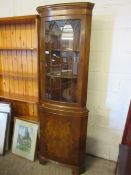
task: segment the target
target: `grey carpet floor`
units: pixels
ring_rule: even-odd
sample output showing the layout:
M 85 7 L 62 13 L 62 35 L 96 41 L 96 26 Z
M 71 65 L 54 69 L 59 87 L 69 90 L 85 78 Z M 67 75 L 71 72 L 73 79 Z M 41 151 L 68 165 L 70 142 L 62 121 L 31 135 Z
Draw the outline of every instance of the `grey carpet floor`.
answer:
M 58 164 L 50 162 L 44 166 L 38 163 L 40 162 L 37 160 L 34 162 L 21 158 L 11 153 L 9 153 L 4 156 L 0 156 L 0 175 L 72 175 L 71 170 L 70 168 L 62 166 Z M 91 156 L 88 155 L 86 158 L 86 165 L 87 169 L 85 173 L 82 175 L 112 175 L 114 174 L 115 164 L 116 166 L 115 162 L 110 161 L 98 158 Z

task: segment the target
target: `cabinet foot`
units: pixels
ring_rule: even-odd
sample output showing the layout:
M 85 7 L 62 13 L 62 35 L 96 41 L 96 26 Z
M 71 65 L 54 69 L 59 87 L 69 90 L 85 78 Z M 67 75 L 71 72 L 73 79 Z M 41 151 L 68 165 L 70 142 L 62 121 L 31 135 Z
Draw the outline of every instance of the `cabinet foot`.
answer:
M 73 168 L 72 171 L 72 175 L 80 175 L 80 173 L 79 168 Z
M 45 159 L 41 160 L 38 161 L 43 165 L 45 165 L 49 162 Z
M 85 172 L 85 166 L 80 166 L 82 167 L 73 167 L 72 170 L 72 175 L 79 175 Z
M 39 160 L 40 164 L 45 165 L 48 163 L 48 160 L 44 157 L 39 154 Z

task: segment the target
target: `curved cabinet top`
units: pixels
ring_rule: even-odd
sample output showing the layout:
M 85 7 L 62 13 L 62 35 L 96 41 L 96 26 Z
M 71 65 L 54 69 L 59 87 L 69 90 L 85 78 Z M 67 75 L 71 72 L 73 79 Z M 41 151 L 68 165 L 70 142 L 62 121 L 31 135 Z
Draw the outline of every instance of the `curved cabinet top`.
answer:
M 94 6 L 94 4 L 93 3 L 85 2 L 79 2 L 75 3 L 64 3 L 51 5 L 41 6 L 37 7 L 37 10 L 41 17 L 54 16 L 75 15 L 90 15 L 92 14 L 92 10 Z

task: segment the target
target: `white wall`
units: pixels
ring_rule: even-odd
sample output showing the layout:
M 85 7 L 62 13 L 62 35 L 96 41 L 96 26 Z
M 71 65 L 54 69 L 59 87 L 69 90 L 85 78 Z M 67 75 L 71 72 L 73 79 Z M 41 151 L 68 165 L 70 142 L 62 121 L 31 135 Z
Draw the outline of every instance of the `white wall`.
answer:
M 131 99 L 131 0 L 91 0 L 96 4 L 93 13 L 91 44 L 90 60 L 89 77 L 87 100 L 87 106 L 90 111 L 89 118 L 88 128 L 87 151 L 97 156 L 112 160 L 116 160 L 118 153 L 118 145 L 121 141 L 121 138 L 125 122 L 130 99 Z M 25 15 L 32 14 L 36 14 L 36 6 L 57 3 L 63 2 L 59 0 L 50 0 L 46 1 L 40 0 L 0 0 L 0 17 L 13 16 Z M 65 2 L 74 2 L 69 0 L 64 1 Z
M 92 27 L 91 45 L 90 60 L 88 91 L 87 106 L 90 110 L 88 130 L 87 150 L 88 152 L 101 157 L 112 160 L 117 160 L 118 152 L 118 145 L 121 141 L 122 134 L 124 126 L 131 97 L 131 32 L 131 4 L 127 1 L 118 1 L 108 1 L 102 4 L 98 4 L 98 9 L 96 1 L 96 8 L 94 9 L 94 13 Z

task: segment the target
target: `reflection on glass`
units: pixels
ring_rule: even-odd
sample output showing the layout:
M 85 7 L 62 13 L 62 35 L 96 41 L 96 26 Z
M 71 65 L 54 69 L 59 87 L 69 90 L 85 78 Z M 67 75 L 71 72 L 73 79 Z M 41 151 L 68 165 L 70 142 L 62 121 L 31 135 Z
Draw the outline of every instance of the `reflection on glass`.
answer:
M 61 91 L 62 101 L 69 102 L 77 102 L 76 95 L 77 92 L 76 87 L 77 79 L 72 79 L 74 80 L 70 79 L 62 79 L 61 82 L 61 87 L 62 87 Z
M 66 75 L 70 77 L 73 76 L 77 75 L 78 73 L 78 68 L 79 56 L 79 52 L 75 52 L 69 51 L 71 52 L 61 52 L 62 60 L 62 75 L 65 76 L 66 76 Z
M 55 78 L 51 77 L 51 99 L 53 100 L 60 101 L 61 96 L 60 95 L 60 86 L 61 82 L 60 78 Z
M 46 73 L 47 75 L 50 71 L 50 58 L 49 51 L 46 51 L 45 53 L 46 65 Z
M 51 56 L 51 67 L 50 65 L 51 69 L 51 75 L 58 76 L 60 76 L 61 72 L 61 66 L 60 53 L 59 51 L 52 51 Z
M 46 85 L 45 83 L 46 87 L 46 99 L 51 99 L 51 77 L 47 77 L 46 75 Z
M 62 32 L 61 39 L 64 40 L 73 40 L 74 36 L 73 29 L 71 25 L 70 24 L 66 24 L 62 29 L 63 31 Z
M 62 29 L 61 40 L 62 44 L 62 48 L 64 49 L 73 50 L 73 42 L 74 34 L 71 24 L 66 24 Z
M 61 40 L 62 46 L 63 51 L 64 49 L 69 50 L 73 50 L 73 44 L 74 34 L 73 29 L 70 23 L 68 21 L 66 25 L 65 23 L 65 27 L 64 25 L 62 28 Z
M 46 98 L 49 99 L 59 101 L 72 102 L 76 103 L 78 98 L 77 97 L 77 89 L 79 65 L 80 54 L 79 50 L 80 46 L 80 20 L 77 20 L 72 19 L 68 20 L 57 20 L 47 21 L 45 24 L 45 50 L 46 72 Z

